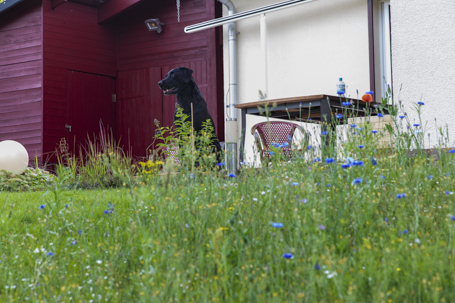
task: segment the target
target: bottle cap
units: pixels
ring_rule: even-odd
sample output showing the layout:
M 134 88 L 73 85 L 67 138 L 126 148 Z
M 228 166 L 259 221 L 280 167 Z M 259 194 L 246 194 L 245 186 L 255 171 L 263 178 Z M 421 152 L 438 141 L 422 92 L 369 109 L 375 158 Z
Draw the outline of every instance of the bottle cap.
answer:
M 342 81 L 342 78 L 339 78 L 339 81 Z

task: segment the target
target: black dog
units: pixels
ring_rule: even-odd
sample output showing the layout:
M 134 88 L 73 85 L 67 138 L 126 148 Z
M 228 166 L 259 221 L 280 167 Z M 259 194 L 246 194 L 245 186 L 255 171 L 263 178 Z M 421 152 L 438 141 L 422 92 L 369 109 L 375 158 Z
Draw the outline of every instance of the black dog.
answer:
M 180 67 L 169 71 L 165 79 L 158 82 L 160 89 L 163 90 L 165 95 L 171 95 L 176 94 L 177 100 L 177 104 L 183 109 L 183 113 L 189 117 L 188 120 L 191 121 L 191 102 L 193 105 L 193 122 L 196 133 L 200 132 L 202 129 L 202 123 L 208 120 L 210 121 L 213 127 L 212 140 L 212 144 L 216 151 L 218 162 L 220 162 L 221 147 L 215 131 L 215 125 L 207 107 L 206 101 L 204 100 L 203 96 L 195 82 L 192 76 L 194 70 L 184 67 Z M 174 114 L 174 125 L 177 118 L 176 119 L 177 108 Z

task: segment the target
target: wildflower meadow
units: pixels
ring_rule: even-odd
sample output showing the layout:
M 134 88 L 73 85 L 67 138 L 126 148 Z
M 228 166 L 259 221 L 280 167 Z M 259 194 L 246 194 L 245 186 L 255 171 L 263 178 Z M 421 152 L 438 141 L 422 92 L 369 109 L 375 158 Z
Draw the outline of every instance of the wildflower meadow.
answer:
M 0 194 L 0 302 L 399 302 L 454 302 L 455 276 L 454 264 L 455 208 L 454 200 L 455 153 L 441 128 L 439 145 L 428 151 L 423 149 L 425 126 L 421 121 L 410 121 L 399 106 L 391 107 L 385 104 L 369 108 L 371 114 L 382 116 L 387 108 L 394 123 L 382 129 L 375 129 L 372 123 L 355 124 L 348 120 L 355 105 L 342 99 L 344 109 L 333 116 L 347 123 L 341 132 L 332 127 L 313 134 L 332 138 L 326 146 L 312 146 L 311 141 L 287 143 L 297 147 L 292 160 L 280 158 L 280 147 L 273 147 L 270 163 L 259 168 L 243 162 L 239 172 L 227 172 L 223 163 L 199 160 L 200 167 L 186 163 L 194 154 L 180 155 L 180 164 L 159 158 L 132 164 L 121 159 L 128 167 L 114 166 L 115 149 L 97 150 L 103 171 L 82 181 L 84 170 L 62 165 L 56 176 L 48 176 L 36 190 L 11 183 Z M 387 147 L 378 142 L 386 136 L 391 137 Z M 426 105 L 415 103 L 415 111 L 424 111 Z M 97 183 L 88 187 L 88 181 L 97 179 Z

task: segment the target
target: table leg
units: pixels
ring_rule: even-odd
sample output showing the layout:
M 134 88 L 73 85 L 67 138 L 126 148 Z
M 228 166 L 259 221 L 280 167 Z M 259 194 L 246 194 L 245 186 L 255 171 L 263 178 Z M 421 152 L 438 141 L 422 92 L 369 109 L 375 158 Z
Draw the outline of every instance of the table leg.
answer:
M 241 114 L 241 120 L 242 118 L 241 127 L 242 127 L 241 134 L 242 134 L 241 141 L 239 157 L 240 158 L 240 162 L 244 162 L 244 155 L 246 131 L 246 109 L 242 109 Z

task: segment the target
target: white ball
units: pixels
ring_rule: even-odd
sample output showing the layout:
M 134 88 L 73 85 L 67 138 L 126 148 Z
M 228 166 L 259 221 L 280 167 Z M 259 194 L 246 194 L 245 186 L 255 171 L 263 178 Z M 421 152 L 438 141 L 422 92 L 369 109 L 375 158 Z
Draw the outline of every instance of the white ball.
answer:
M 26 169 L 28 165 L 29 161 L 29 157 L 27 151 L 23 145 L 15 141 L 9 140 L 4 141 L 0 142 L 0 174 L 2 169 L 13 174 L 18 175 L 23 173 Z

